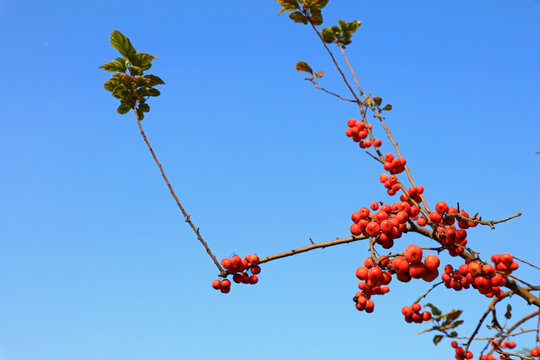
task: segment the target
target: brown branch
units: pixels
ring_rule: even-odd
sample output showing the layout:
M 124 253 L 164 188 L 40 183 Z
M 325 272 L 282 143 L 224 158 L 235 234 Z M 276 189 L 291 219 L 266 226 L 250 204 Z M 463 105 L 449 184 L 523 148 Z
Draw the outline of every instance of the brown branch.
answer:
M 353 236 L 351 237 L 343 238 L 339 238 L 335 240 L 319 243 L 317 243 L 303 247 L 291 250 L 281 253 L 265 257 L 260 259 L 259 263 L 263 263 L 294 255 L 320 248 L 324 248 L 353 242 L 367 239 L 367 236 Z
M 224 270 L 219 263 L 207 244 L 203 239 L 200 233 L 199 228 L 195 227 L 189 216 L 181 204 L 172 187 L 167 177 L 150 144 L 142 128 L 140 119 L 138 114 L 136 104 L 133 109 L 135 113 L 140 132 L 145 142 L 161 172 L 162 176 L 168 187 L 172 195 L 181 211 L 184 216 L 186 223 L 187 221 L 197 236 L 198 239 L 202 244 L 205 248 L 207 252 L 214 262 L 220 272 L 223 272 Z
M 456 217 L 462 220 L 484 225 L 490 226 L 491 230 L 495 228 L 494 225 L 497 224 L 505 222 L 520 216 L 522 215 L 522 213 L 518 213 L 508 218 L 502 220 L 494 221 L 483 221 L 480 219 L 468 218 L 459 213 L 455 213 L 451 214 L 448 214 L 444 216 L 447 217 Z
M 466 353 L 474 337 L 478 332 L 485 319 L 489 313 L 495 310 L 495 304 L 503 299 L 497 297 L 493 299 L 488 308 L 482 316 L 478 324 L 470 338 L 467 343 L 464 352 Z M 509 292 L 505 293 L 505 297 L 511 293 Z

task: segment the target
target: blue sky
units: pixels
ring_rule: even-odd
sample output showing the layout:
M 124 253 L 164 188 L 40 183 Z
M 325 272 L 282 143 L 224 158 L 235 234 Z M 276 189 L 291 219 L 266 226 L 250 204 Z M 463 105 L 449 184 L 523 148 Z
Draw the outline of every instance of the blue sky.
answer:
M 347 236 L 351 213 L 376 200 L 390 201 L 377 179 L 382 170 L 344 135 L 347 119 L 358 116 L 355 107 L 315 90 L 293 67 L 299 59 L 326 73 L 320 85 L 345 95 L 346 89 L 311 29 L 276 15 L 280 7 L 273 1 L 242 1 L 82 2 L 0 0 L 0 43 L 4 85 L 0 102 L 2 131 L 0 171 L 0 285 L 0 360 L 115 360 L 239 358 L 327 359 L 351 357 L 454 358 L 447 341 L 434 347 L 430 335 L 415 335 L 425 326 L 405 324 L 399 311 L 430 287 L 425 283 L 391 284 L 391 293 L 376 299 L 374 314 L 357 313 L 351 300 L 358 282 L 353 274 L 368 252 L 363 242 L 313 252 L 265 264 L 256 286 L 236 286 L 225 296 L 209 287 L 218 273 L 181 216 L 143 142 L 133 115 L 117 115 L 117 101 L 101 87 L 110 74 L 97 68 L 118 55 L 108 42 L 114 28 L 129 36 L 137 50 L 158 55 L 151 72 L 165 79 L 161 97 L 150 100 L 151 111 L 142 124 L 183 204 L 218 257 L 256 253 L 265 256 L 320 241 Z M 507 251 L 532 262 L 540 251 L 538 232 L 540 157 L 539 152 L 540 4 L 533 0 L 335 2 L 325 8 L 325 26 L 339 19 L 363 21 L 347 51 L 365 90 L 394 105 L 387 119 L 418 184 L 424 185 L 431 206 L 441 199 L 495 220 L 522 211 L 523 217 L 492 230 L 478 228 L 469 233 L 469 244 L 486 256 Z M 465 307 L 463 335 L 469 334 L 490 301 L 473 293 L 455 293 L 439 289 L 429 300 L 446 310 Z M 430 244 L 424 239 L 407 235 L 395 245 L 400 252 L 409 243 Z M 539 275 L 523 266 L 518 273 L 533 282 Z M 516 315 L 532 310 L 515 298 Z M 459 264 L 455 258 L 442 261 Z

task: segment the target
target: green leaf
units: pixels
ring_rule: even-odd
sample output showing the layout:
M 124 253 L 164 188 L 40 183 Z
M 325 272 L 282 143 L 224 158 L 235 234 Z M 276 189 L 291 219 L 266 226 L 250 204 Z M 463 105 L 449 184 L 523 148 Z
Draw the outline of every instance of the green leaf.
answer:
M 299 23 L 307 24 L 308 22 L 308 21 L 307 17 L 302 14 L 301 12 L 297 11 L 290 13 L 289 16 L 294 22 Z
M 150 81 L 148 84 L 148 86 L 152 87 L 158 85 L 165 84 L 163 80 L 159 77 L 154 75 L 146 75 L 145 77 L 150 79 Z
M 297 0 L 277 0 L 278 3 L 284 7 L 279 11 L 278 15 L 280 15 L 284 12 L 287 11 L 291 11 L 299 9 L 300 7 Z
M 443 338 L 443 335 L 436 335 L 435 337 L 434 335 L 433 342 L 436 346 Z
M 151 66 L 151 62 L 158 57 L 156 57 L 146 53 L 136 53 L 133 58 L 132 63 L 134 65 L 140 67 L 144 70 L 148 70 Z
M 313 0 L 312 3 L 311 10 L 313 13 L 313 10 L 320 10 L 326 6 L 329 1 L 330 0 Z
M 431 313 L 436 316 L 442 315 L 441 314 L 441 310 L 440 310 L 432 304 L 431 303 L 427 303 L 425 306 L 429 307 L 431 309 Z
M 316 26 L 320 25 L 323 23 L 323 19 L 322 14 L 320 10 L 313 10 L 312 12 L 311 10 L 311 15 L 310 19 L 312 24 Z
M 347 30 L 352 33 L 356 32 L 361 25 L 361 21 L 357 20 L 358 21 L 353 21 L 348 23 L 347 26 Z
M 441 325 L 445 326 L 451 323 L 461 315 L 463 311 L 461 310 L 453 310 L 444 316 L 445 320 L 443 324 Z
M 447 326 L 446 325 L 446 329 L 450 329 L 455 328 L 462 324 L 463 322 L 463 320 L 458 320 L 452 323 Z
M 455 331 L 452 331 L 449 335 L 452 337 L 457 337 L 458 335 L 459 334 Z
M 306 72 L 312 74 L 313 74 L 313 70 L 312 69 L 307 63 L 303 61 L 299 61 L 296 65 L 296 70 L 302 72 Z
M 393 110 L 392 109 L 392 105 L 390 104 L 386 104 L 383 108 L 382 110 L 387 111 Z
M 144 70 L 140 68 L 142 67 L 134 66 L 129 66 L 127 67 L 129 70 L 131 75 L 142 75 L 143 71 Z
M 507 304 L 507 310 L 504 316 L 505 316 L 506 319 L 510 319 L 512 315 L 511 312 L 512 308 L 510 304 Z
M 322 34 L 323 40 L 327 43 L 331 43 L 335 41 L 335 36 L 334 31 L 330 28 L 325 28 L 322 30 Z
M 139 105 L 139 109 L 143 112 L 149 112 L 150 110 L 150 108 L 148 104 L 144 103 L 140 103 Z
M 117 108 L 117 112 L 120 114 L 125 114 L 129 112 L 130 111 L 130 107 L 127 104 L 123 103 Z
M 112 78 L 108 80 L 104 83 L 104 88 L 109 91 L 111 92 L 115 89 L 119 82 L 117 79 Z
M 119 51 L 121 55 L 132 61 L 136 51 L 132 45 L 129 39 L 118 30 L 114 30 L 111 36 L 110 41 L 113 47 Z
M 121 72 L 125 71 L 125 66 L 122 66 L 122 64 L 116 61 L 111 61 L 99 67 L 107 71 L 114 72 Z

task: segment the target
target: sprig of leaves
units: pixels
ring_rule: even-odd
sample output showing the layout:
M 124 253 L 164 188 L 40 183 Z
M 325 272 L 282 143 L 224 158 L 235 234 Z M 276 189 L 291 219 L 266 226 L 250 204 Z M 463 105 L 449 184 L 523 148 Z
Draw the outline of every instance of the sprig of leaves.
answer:
M 447 336 L 452 338 L 458 336 L 457 332 L 454 330 L 450 332 L 449 331 L 463 324 L 463 320 L 458 320 L 463 311 L 461 310 L 453 310 L 443 315 L 441 310 L 440 310 L 432 304 L 428 303 L 425 306 L 430 308 L 433 315 L 435 315 L 428 321 L 433 321 L 437 324 L 430 328 L 425 330 L 420 333 L 423 333 L 433 331 L 438 331 L 442 333 L 434 336 L 433 342 L 436 346 L 445 336 Z
M 351 39 L 353 34 L 357 31 L 361 24 L 361 21 L 358 20 L 349 22 L 348 23 L 342 20 L 338 20 L 338 24 L 331 27 L 324 28 L 322 31 L 322 35 L 323 39 L 326 43 L 336 43 L 340 44 L 344 48 L 352 42 Z
M 112 46 L 124 57 L 120 57 L 99 67 L 105 70 L 116 73 L 104 83 L 104 88 L 112 93 L 112 95 L 120 100 L 120 105 L 117 109 L 118 114 L 126 114 L 132 109 L 136 108 L 138 116 L 140 120 L 144 119 L 144 113 L 149 112 L 150 108 L 146 101 L 150 97 L 156 97 L 160 95 L 159 90 L 155 89 L 154 86 L 165 84 L 161 78 L 155 75 L 144 75 L 144 71 L 150 69 L 152 65 L 152 61 L 158 57 L 145 53 L 140 53 L 135 50 L 129 39 L 118 30 L 114 30 L 111 35 L 110 41 Z
M 276 0 L 282 7 L 278 14 L 279 15 L 286 11 L 290 12 L 289 16 L 295 23 L 302 23 L 306 25 L 310 23 L 316 26 L 323 24 L 323 19 L 321 10 L 326 6 L 329 0 Z

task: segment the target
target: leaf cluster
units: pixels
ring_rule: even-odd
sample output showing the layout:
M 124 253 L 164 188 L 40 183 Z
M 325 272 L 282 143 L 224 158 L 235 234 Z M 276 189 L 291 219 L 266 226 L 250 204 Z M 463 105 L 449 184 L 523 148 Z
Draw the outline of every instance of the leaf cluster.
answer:
M 286 11 L 290 11 L 289 18 L 298 23 L 302 23 L 306 25 L 309 23 L 316 26 L 323 24 L 323 19 L 321 10 L 326 6 L 329 0 L 276 0 L 282 7 L 278 14 L 279 15 Z
M 344 48 L 352 42 L 351 40 L 352 36 L 361 25 L 361 21 L 358 20 L 349 22 L 348 23 L 342 20 L 338 20 L 338 24 L 331 27 L 324 28 L 322 31 L 322 35 L 323 39 L 326 43 L 335 43 L 339 44 Z
M 112 93 L 113 96 L 120 100 L 121 104 L 117 109 L 117 113 L 125 114 L 136 107 L 137 115 L 141 121 L 144 117 L 144 113 L 149 111 L 150 108 L 146 101 L 149 97 L 156 97 L 160 95 L 159 90 L 155 89 L 155 86 L 164 84 L 164 82 L 160 77 L 153 75 L 144 75 L 144 71 L 151 69 L 152 61 L 158 57 L 145 53 L 141 53 L 137 52 L 127 37 L 117 30 L 113 30 L 110 41 L 114 48 L 118 50 L 122 56 L 99 67 L 105 70 L 116 73 L 104 83 L 104 88 Z
M 311 67 L 307 63 L 303 61 L 299 61 L 296 65 L 296 70 L 300 72 L 306 72 L 312 75 L 311 77 L 305 79 L 308 80 L 314 81 L 314 79 L 320 79 L 324 75 L 324 71 L 322 70 L 318 72 L 314 72 Z
M 368 106 L 371 108 L 375 109 L 380 113 L 384 111 L 389 111 L 393 108 L 391 104 L 387 104 L 382 107 L 381 108 L 382 102 L 382 98 L 380 97 L 367 97 L 363 102 L 363 104 Z
M 453 338 L 459 336 L 455 330 L 448 333 L 448 330 L 454 329 L 462 324 L 463 324 L 463 320 L 458 320 L 463 311 L 461 310 L 453 310 L 443 315 L 441 310 L 440 310 L 432 304 L 429 303 L 424 306 L 430 307 L 433 317 L 428 321 L 433 321 L 437 324 L 432 327 L 432 328 L 424 330 L 423 332 L 438 331 L 444 334 L 435 335 L 432 342 L 436 345 L 446 336 Z

